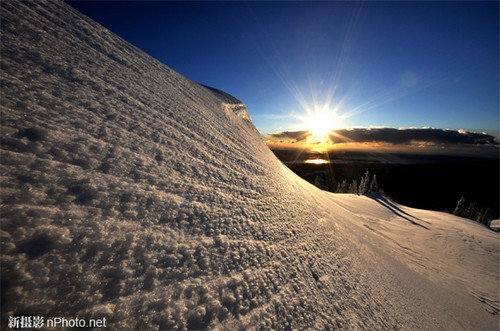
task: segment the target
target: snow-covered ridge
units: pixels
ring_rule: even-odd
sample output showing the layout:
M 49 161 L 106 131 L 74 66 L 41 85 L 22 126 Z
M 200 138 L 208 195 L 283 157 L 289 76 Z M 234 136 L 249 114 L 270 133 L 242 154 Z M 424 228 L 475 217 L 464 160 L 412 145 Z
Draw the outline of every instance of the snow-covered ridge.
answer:
M 223 106 L 226 112 L 229 116 L 233 114 L 250 122 L 251 122 L 251 120 L 246 108 L 244 104 L 230 104 L 224 103 Z
M 33 315 L 107 319 L 111 329 L 157 329 L 256 328 L 268 329 L 495 328 L 498 322 L 498 235 L 453 216 L 397 206 L 389 207 L 366 197 L 328 195 L 303 181 L 282 165 L 262 142 L 241 101 L 221 91 L 188 80 L 63 3 L 1 1 L 1 19 L 1 189 L 2 329 L 8 316 Z M 451 277 L 448 272 L 470 264 L 463 276 Z M 418 217 L 427 229 L 415 226 L 405 218 Z M 441 256 L 434 259 L 430 241 Z

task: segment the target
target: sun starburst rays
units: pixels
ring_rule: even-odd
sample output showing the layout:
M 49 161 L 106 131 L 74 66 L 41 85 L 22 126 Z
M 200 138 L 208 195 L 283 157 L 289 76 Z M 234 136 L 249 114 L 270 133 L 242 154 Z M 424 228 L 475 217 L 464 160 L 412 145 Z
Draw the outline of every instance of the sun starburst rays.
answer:
M 297 116 L 301 123 L 301 126 L 310 133 L 307 139 L 309 144 L 326 145 L 331 142 L 333 129 L 334 130 L 342 127 L 343 116 L 339 115 L 338 108 L 340 107 L 331 107 L 329 103 L 321 105 L 315 103 L 310 107 L 305 107 L 305 114 L 301 116 Z

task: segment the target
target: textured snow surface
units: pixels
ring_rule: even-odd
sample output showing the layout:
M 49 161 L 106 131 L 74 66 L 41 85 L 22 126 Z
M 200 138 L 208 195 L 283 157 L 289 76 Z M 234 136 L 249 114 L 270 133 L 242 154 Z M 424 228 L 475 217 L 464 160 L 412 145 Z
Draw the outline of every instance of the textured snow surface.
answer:
M 408 208 L 384 199 L 324 193 L 302 180 L 280 163 L 263 143 L 242 102 L 224 92 L 191 82 L 61 2 L 1 2 L 1 218 L 2 324 L 9 315 L 32 315 L 106 318 L 111 329 L 250 329 L 497 329 L 499 309 L 499 233 L 451 215 Z

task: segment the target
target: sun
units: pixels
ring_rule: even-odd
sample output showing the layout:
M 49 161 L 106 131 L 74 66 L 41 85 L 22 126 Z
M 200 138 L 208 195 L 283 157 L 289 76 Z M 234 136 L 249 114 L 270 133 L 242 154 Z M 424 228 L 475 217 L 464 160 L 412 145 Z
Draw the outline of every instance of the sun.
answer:
M 310 114 L 306 120 L 305 127 L 313 134 L 319 136 L 323 136 L 327 135 L 329 131 L 333 130 L 333 118 L 332 114 L 328 114 L 327 112 L 314 112 L 316 113 Z
M 315 106 L 307 111 L 307 115 L 301 118 L 303 127 L 312 134 L 310 136 L 308 139 L 310 143 L 321 144 L 325 144 L 330 142 L 330 132 L 335 129 L 341 127 L 341 117 L 338 116 L 336 109 L 330 109 L 327 105 L 319 107 L 320 106 Z

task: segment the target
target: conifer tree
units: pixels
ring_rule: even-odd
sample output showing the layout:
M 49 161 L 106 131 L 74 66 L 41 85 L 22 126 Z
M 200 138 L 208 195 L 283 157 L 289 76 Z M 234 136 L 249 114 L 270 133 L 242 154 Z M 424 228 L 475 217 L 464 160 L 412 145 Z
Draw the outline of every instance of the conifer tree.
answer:
M 361 179 L 358 192 L 360 195 L 364 195 L 365 194 L 369 191 L 370 185 L 370 178 L 369 171 L 366 171 L 364 176 Z
M 483 208 L 481 208 L 480 211 L 477 212 L 475 216 L 474 220 L 479 223 L 483 223 L 483 216 L 485 212 L 485 209 Z
M 458 216 L 463 217 L 465 213 L 465 207 L 466 201 L 464 197 L 461 197 L 457 203 L 457 204 L 453 212 L 454 215 Z
M 348 191 L 348 185 L 347 180 L 344 179 L 341 184 L 340 189 L 340 193 L 347 193 Z
M 340 181 L 337 186 L 336 193 L 347 193 L 348 191 L 348 187 L 347 180 L 343 179 L 341 183 Z
M 370 185 L 369 192 L 374 194 L 378 193 L 378 186 L 376 174 L 374 174 Z
M 489 226 L 491 221 L 493 218 L 491 214 L 491 212 L 489 208 L 488 207 L 482 216 L 481 223 L 487 226 Z
M 464 214 L 464 217 L 474 220 L 476 216 L 477 212 L 477 206 L 476 202 L 472 201 L 467 207 Z
M 357 194 L 358 194 L 358 182 L 357 180 L 353 180 L 353 181 L 349 187 L 348 192 L 348 193 Z

